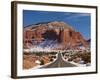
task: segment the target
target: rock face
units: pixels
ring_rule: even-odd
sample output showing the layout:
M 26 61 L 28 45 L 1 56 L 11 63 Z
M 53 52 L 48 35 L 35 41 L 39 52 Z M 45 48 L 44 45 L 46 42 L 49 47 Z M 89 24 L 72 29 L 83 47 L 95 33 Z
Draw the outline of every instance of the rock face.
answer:
M 79 32 L 75 31 L 72 27 L 67 24 L 63 22 L 59 22 L 55 21 L 54 22 L 42 23 L 37 24 L 28 26 L 29 27 L 25 27 L 24 30 L 23 39 L 24 37 L 23 41 L 24 39 L 23 43 L 24 41 L 24 48 L 28 48 L 36 46 L 45 47 L 51 47 L 53 49 L 62 49 L 60 50 L 65 49 L 77 48 L 81 45 L 84 46 L 86 48 L 89 46 L 87 42 Z

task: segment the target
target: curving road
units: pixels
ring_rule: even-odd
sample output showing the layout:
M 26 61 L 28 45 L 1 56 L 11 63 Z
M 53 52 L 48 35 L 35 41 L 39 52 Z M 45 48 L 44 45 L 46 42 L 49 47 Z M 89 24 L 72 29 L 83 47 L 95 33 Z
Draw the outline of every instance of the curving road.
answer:
M 65 62 L 62 58 L 62 57 L 61 53 L 58 53 L 58 57 L 56 61 L 41 68 L 51 68 L 64 67 L 75 67 L 77 65 L 74 65 L 68 62 Z

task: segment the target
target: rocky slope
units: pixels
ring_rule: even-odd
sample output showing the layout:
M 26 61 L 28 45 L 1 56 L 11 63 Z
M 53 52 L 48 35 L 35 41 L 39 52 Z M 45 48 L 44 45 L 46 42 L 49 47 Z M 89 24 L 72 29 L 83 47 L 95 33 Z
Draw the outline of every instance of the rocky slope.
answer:
M 24 49 L 34 47 L 38 47 L 52 49 L 57 50 L 72 49 L 79 48 L 80 45 L 86 48 L 89 46 L 88 42 L 87 42 L 81 34 L 81 33 L 76 31 L 69 25 L 63 22 L 54 21 L 54 22 L 41 23 L 37 24 L 30 25 L 24 28 L 24 32 L 23 37 L 24 35 L 23 39 L 24 37 L 23 41 L 24 39 L 23 43 L 24 41 Z

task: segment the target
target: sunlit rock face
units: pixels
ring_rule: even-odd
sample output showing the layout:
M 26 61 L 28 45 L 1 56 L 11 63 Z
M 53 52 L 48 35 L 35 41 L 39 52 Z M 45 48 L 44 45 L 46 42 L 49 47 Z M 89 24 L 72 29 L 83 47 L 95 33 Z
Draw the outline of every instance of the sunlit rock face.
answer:
M 24 28 L 23 39 L 24 46 L 23 44 L 24 49 L 36 48 L 40 47 L 39 48 L 45 49 L 60 50 L 73 49 L 81 47 L 79 46 L 84 46 L 82 47 L 86 48 L 90 45 L 88 43 L 83 37 L 80 33 L 81 32 L 77 32 L 77 30 L 75 30 L 69 25 L 63 22 L 59 22 L 55 21 L 53 22 L 41 23 L 33 25 L 28 26 Z

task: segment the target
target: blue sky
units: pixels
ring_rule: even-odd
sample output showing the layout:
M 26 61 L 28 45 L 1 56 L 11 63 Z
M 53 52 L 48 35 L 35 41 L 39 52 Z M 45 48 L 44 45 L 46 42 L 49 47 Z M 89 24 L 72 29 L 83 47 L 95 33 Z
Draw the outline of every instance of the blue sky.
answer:
M 58 12 L 44 11 L 35 11 L 31 10 L 33 11 L 29 10 L 23 10 L 23 26 L 25 27 L 29 25 L 43 22 L 47 22 L 51 21 L 49 22 L 54 21 L 62 21 L 68 24 L 74 28 L 74 29 L 82 34 L 85 39 L 89 39 L 90 37 L 90 32 L 91 28 L 90 30 L 91 22 L 90 23 L 91 19 L 91 15 L 88 13 L 81 13 L 67 12 Z

